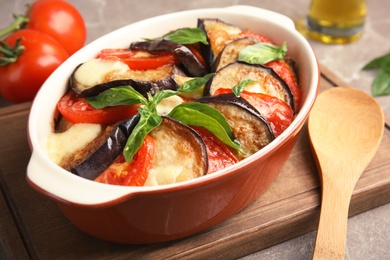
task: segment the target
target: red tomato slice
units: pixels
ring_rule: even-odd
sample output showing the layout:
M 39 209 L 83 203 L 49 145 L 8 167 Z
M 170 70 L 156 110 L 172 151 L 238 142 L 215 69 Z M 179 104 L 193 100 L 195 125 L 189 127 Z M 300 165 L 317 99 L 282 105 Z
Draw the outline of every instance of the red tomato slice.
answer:
M 291 123 L 293 120 L 294 112 L 288 104 L 281 100 L 275 97 L 269 95 L 258 93 L 254 93 L 243 91 L 241 95 L 246 100 L 259 111 L 262 116 L 268 121 L 275 136 L 276 137 L 280 135 Z
M 294 104 L 296 112 L 298 112 L 300 108 L 300 107 L 302 92 L 300 88 L 297 83 L 294 73 L 289 65 L 283 60 L 275 60 L 277 61 L 272 61 L 264 65 L 270 67 L 275 71 L 276 75 L 277 74 L 284 80 L 290 89 L 294 97 Z
M 214 135 L 206 129 L 202 127 L 193 127 L 201 136 L 205 143 L 208 153 L 208 157 L 209 165 L 208 174 L 212 173 L 225 168 L 230 165 L 237 163 L 239 161 L 229 148 Z
M 266 94 L 258 93 L 254 93 L 246 91 L 241 92 L 241 97 L 248 101 L 252 106 L 256 108 L 265 119 L 269 122 L 271 129 L 276 137 L 280 135 L 291 123 L 293 121 L 294 113 L 292 109 L 288 104 L 281 100 L 275 97 Z M 216 95 L 221 94 L 232 93 L 232 89 L 221 89 L 223 88 L 217 90 Z
M 179 64 L 180 62 L 176 56 L 172 52 L 166 51 L 148 51 L 140 50 L 118 49 L 104 49 L 98 54 L 98 58 L 116 60 L 120 60 L 128 65 L 130 69 L 137 70 L 142 70 L 155 69 L 162 66 L 170 64 Z
M 251 36 L 260 42 L 268 43 L 273 44 L 272 40 L 267 37 L 263 35 L 254 33 L 255 32 L 247 31 L 243 31 L 240 33 L 240 37 L 246 37 Z
M 122 152 L 111 165 L 101 174 L 95 179 L 95 181 L 108 184 L 127 186 L 143 186 L 148 176 L 152 161 L 154 157 L 155 149 L 155 143 L 153 138 L 149 136 L 146 136 L 145 140 L 140 148 L 134 156 L 131 162 L 126 162 Z
M 60 100 L 57 105 L 59 111 L 66 119 L 72 123 L 86 123 L 105 124 L 109 124 L 117 122 L 125 119 L 130 117 L 134 115 L 138 112 L 135 105 L 125 105 L 108 107 L 101 109 L 97 109 L 93 107 L 83 98 L 77 96 L 75 92 L 69 90 Z

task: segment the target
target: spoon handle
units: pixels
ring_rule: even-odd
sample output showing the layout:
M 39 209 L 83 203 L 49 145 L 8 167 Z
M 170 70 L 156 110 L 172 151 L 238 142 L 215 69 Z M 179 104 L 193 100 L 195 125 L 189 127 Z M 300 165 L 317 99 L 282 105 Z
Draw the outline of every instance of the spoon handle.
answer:
M 347 183 L 343 183 L 344 186 L 339 185 L 339 187 L 336 186 L 337 184 L 331 181 L 323 181 L 321 211 L 315 246 L 314 249 L 313 260 L 322 259 L 344 259 L 346 241 L 348 214 L 350 201 L 354 185 L 344 185 Z M 345 187 L 347 186 L 353 186 L 351 187 Z

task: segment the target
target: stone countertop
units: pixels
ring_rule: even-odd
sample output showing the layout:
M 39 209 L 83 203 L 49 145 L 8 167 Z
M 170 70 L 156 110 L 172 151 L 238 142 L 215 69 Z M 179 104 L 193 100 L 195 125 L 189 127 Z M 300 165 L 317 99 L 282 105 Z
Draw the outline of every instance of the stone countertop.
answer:
M 217 0 L 213 1 L 205 0 L 190 1 L 174 0 L 144 0 L 140 2 L 117 0 L 88 0 L 84 1 L 68 0 L 75 5 L 84 17 L 88 32 L 87 43 L 113 30 L 128 24 L 147 18 L 162 14 L 191 9 L 215 7 L 223 7 L 233 5 L 251 5 L 275 11 L 283 14 L 294 20 L 302 19 L 305 15 L 311 0 L 297 0 L 293 1 L 275 0 Z M 372 82 L 377 71 L 362 71 L 361 68 L 368 62 L 376 57 L 390 52 L 390 18 L 387 13 L 390 8 L 390 1 L 378 1 L 368 0 L 368 13 L 363 36 L 359 41 L 344 45 L 327 45 L 309 40 L 320 62 L 351 86 L 370 94 Z M 390 204 L 388 204 L 350 218 L 348 224 L 347 244 L 345 259 L 389 259 L 390 254 L 388 249 L 390 245 Z M 248 256 L 241 259 L 311 259 L 316 233 L 312 232 Z M 0 28 L 4 27 L 10 22 L 12 13 L 24 13 L 25 5 L 32 1 L 22 0 L 0 0 Z M 386 114 L 390 116 L 390 96 L 376 98 Z M 0 105 L 10 105 L 3 101 Z

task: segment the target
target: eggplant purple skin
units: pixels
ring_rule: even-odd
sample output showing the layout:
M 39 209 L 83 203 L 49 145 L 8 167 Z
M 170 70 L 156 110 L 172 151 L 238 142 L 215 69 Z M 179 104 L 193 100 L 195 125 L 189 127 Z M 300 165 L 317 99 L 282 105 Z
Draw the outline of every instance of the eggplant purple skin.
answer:
M 179 86 L 174 78 L 174 75 L 160 80 L 152 81 L 143 81 L 139 80 L 129 79 L 114 80 L 109 82 L 98 84 L 85 90 L 81 91 L 77 88 L 77 83 L 74 79 L 74 75 L 77 70 L 82 64 L 79 64 L 74 71 L 69 79 L 69 85 L 72 90 L 82 97 L 86 97 L 84 98 L 95 96 L 106 90 L 111 88 L 130 85 L 137 91 L 143 95 L 147 97 L 147 93 L 151 93 L 153 95 L 161 90 L 178 90 Z
M 211 49 L 210 44 L 207 45 L 203 43 L 200 43 L 200 48 L 201 54 L 204 58 L 208 64 L 210 68 L 212 68 L 214 63 L 214 55 Z M 205 32 L 207 36 L 206 29 L 204 23 L 205 19 L 198 19 L 197 23 L 197 27 Z M 215 20 L 217 20 L 216 18 Z
M 187 132 L 195 142 L 201 147 L 200 154 L 200 155 L 196 156 L 205 159 L 198 163 L 198 166 L 202 165 L 203 171 L 203 175 L 207 174 L 209 165 L 207 148 L 205 143 L 203 139 L 199 133 L 190 126 L 186 125 L 181 122 L 180 121 L 168 116 L 162 116 L 163 120 L 166 120 L 176 125 L 176 128 L 181 129 L 180 133 L 182 133 Z
M 238 97 L 234 94 L 232 93 L 228 93 L 230 94 L 223 94 L 215 96 L 205 96 L 197 100 L 198 102 L 203 103 L 215 102 L 218 103 L 228 103 L 241 107 L 245 109 L 254 115 L 261 121 L 266 125 L 271 135 L 271 137 L 272 141 L 275 137 L 271 128 L 268 122 L 260 113 L 260 112 L 247 101 L 243 98 L 242 97 Z
M 96 179 L 104 170 L 108 168 L 117 157 L 123 150 L 126 144 L 128 138 L 130 134 L 138 122 L 140 117 L 139 114 L 134 116 L 121 122 L 118 126 L 114 128 L 111 134 L 103 144 L 91 155 L 82 162 L 70 170 L 73 173 L 79 176 L 87 179 L 92 180 Z
M 239 64 L 247 65 L 257 67 L 268 71 L 271 76 L 275 78 L 280 82 L 288 97 L 288 102 L 287 102 L 294 112 L 295 112 L 294 99 L 293 95 L 289 87 L 285 81 L 277 74 L 276 74 L 272 68 L 264 66 L 265 65 L 256 64 L 252 64 L 246 63 L 242 61 L 236 61 L 236 62 L 233 63 Z M 206 83 L 203 94 L 204 96 L 208 96 L 212 95 L 210 93 L 211 87 L 213 83 L 213 78 L 212 78 Z M 225 66 L 227 66 L 231 65 L 232 63 L 227 65 Z
M 151 41 L 143 41 L 135 42 L 131 43 L 129 48 L 133 50 L 161 51 L 169 51 L 175 54 L 178 59 L 180 60 L 189 76 L 196 77 L 200 77 L 205 75 L 209 72 L 207 68 L 203 65 L 191 51 L 189 48 L 184 45 L 169 41 L 165 40 L 153 40 Z

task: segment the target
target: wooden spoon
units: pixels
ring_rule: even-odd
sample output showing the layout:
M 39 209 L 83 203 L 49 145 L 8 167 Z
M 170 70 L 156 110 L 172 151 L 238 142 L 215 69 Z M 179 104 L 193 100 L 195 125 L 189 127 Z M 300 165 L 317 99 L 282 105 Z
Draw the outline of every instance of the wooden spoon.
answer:
M 316 160 L 321 180 L 322 192 L 321 210 L 319 224 L 314 251 L 313 259 L 343 259 L 345 251 L 348 213 L 351 196 L 356 183 L 376 152 L 383 136 L 384 126 L 384 115 L 382 109 L 372 97 L 356 89 L 345 87 L 336 87 L 325 91 L 319 95 L 310 114 L 308 122 L 309 137 Z

